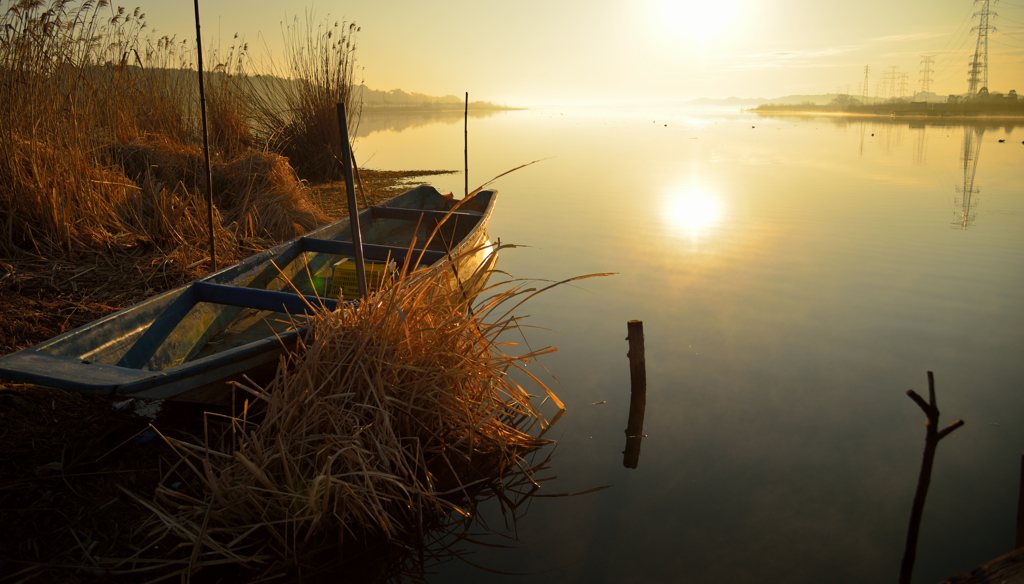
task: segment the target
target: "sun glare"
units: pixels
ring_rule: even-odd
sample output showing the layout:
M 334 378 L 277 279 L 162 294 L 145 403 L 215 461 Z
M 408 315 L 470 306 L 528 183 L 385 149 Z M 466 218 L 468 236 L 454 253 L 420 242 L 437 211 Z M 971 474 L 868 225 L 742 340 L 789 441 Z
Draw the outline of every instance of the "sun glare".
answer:
M 685 232 L 693 236 L 705 231 L 721 220 L 722 212 L 722 206 L 719 200 L 699 191 L 689 191 L 675 196 L 667 202 L 666 217 L 675 230 Z
M 654 0 L 654 15 L 660 25 L 677 37 L 702 42 L 720 36 L 734 25 L 740 9 L 741 0 L 719 0 L 715 2 L 704 0 Z

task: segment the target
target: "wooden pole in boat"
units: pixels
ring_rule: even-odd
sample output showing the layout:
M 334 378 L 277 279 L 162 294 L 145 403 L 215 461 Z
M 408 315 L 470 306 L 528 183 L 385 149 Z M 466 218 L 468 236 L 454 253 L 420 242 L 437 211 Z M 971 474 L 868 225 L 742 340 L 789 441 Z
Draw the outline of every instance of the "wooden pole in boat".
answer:
M 464 197 L 468 197 L 468 139 L 468 93 L 466 91 L 465 96 L 464 134 L 464 172 L 465 190 Z
M 633 469 L 637 468 L 639 459 L 646 405 L 646 373 L 643 322 L 639 320 L 632 320 L 627 323 L 629 350 L 627 354 L 629 359 L 631 386 L 631 395 L 627 426 L 625 432 L 627 439 L 623 462 L 624 467 Z
M 350 223 L 350 228 L 355 255 L 357 279 L 361 297 L 364 301 L 368 295 L 363 255 L 361 234 L 358 216 L 358 209 L 356 201 L 353 174 L 353 159 L 347 129 L 347 120 L 344 103 L 337 103 L 337 110 L 340 130 L 341 150 L 341 157 L 345 177 Z
M 929 402 L 925 402 L 923 398 L 911 389 L 906 394 L 926 413 L 926 443 L 916 491 L 914 497 L 904 554 L 902 559 L 899 580 L 899 584 L 910 584 L 913 567 L 916 557 L 916 549 L 925 500 L 929 486 L 936 449 L 939 441 L 964 424 L 963 420 L 958 420 L 941 431 L 937 430 L 939 419 L 939 411 L 937 407 L 933 372 L 927 371 L 929 387 Z
M 209 243 L 211 262 L 211 272 L 216 272 L 217 264 L 215 244 L 212 191 L 212 175 L 210 159 L 206 105 L 203 74 L 203 69 L 199 6 L 199 0 L 194 0 L 194 6 L 197 42 L 197 57 L 199 81 L 203 143 L 205 164 L 208 218 Z

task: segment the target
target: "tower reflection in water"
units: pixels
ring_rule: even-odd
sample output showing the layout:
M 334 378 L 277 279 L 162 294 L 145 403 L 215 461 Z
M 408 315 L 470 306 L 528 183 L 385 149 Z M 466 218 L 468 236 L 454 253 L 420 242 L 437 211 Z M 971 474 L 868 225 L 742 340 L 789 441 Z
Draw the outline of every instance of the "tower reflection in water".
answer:
M 963 143 L 961 151 L 961 155 L 963 178 L 963 185 L 957 187 L 958 195 L 954 203 L 956 207 L 954 212 L 955 222 L 962 229 L 966 229 L 974 220 L 976 216 L 976 210 L 972 208 L 972 204 L 977 204 L 973 197 L 978 191 L 974 185 L 982 140 L 985 130 L 984 126 L 963 126 Z

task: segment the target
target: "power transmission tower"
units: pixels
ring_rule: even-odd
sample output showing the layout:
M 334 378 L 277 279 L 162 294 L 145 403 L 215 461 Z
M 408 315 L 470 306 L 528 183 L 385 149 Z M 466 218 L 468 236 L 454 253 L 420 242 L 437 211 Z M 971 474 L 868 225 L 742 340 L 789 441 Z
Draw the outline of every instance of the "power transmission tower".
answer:
M 975 0 L 975 3 L 981 2 L 982 6 L 980 11 L 975 13 L 974 16 L 979 16 L 979 24 L 971 29 L 971 32 L 978 31 L 978 35 L 975 52 L 969 73 L 969 94 L 973 96 L 977 95 L 980 89 L 988 87 L 988 33 L 997 29 L 989 24 L 991 15 L 998 15 L 990 10 L 990 0 Z
M 897 71 L 899 67 L 894 65 L 889 67 L 890 71 L 886 75 L 886 80 L 888 83 L 887 91 L 889 99 L 895 98 L 896 96 Z
M 868 100 L 869 88 L 869 76 L 870 66 L 865 64 L 864 73 L 863 92 L 862 96 L 865 104 Z
M 903 97 L 907 95 L 908 80 L 909 74 L 904 72 L 899 74 L 899 97 Z
M 927 94 L 930 90 L 932 69 L 931 66 L 934 62 L 934 56 L 930 55 L 921 55 L 922 59 L 921 63 L 923 68 L 920 72 L 922 75 L 921 82 L 922 92 Z

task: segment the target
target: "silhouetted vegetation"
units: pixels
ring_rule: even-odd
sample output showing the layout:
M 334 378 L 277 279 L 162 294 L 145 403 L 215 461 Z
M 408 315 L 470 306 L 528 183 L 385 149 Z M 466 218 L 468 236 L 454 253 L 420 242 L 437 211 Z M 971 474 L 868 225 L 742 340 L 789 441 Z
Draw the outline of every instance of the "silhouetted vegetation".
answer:
M 982 88 L 976 96 L 950 95 L 945 102 L 923 101 L 915 101 L 911 98 L 893 98 L 865 103 L 862 99 L 844 94 L 837 94 L 829 103 L 822 105 L 807 101 L 797 104 L 778 104 L 770 103 L 757 106 L 754 111 L 765 112 L 792 112 L 851 113 L 881 115 L 959 116 L 997 116 L 1002 115 L 1019 116 L 1024 115 L 1024 100 L 1019 99 L 1016 91 L 1012 90 L 1005 94 L 995 92 L 990 93 L 987 88 Z
M 462 110 L 466 105 L 463 97 L 448 95 L 441 97 L 436 97 L 414 92 L 406 92 L 400 89 L 393 89 L 389 91 L 382 91 L 370 89 L 364 85 L 353 87 L 353 93 L 362 105 L 364 110 L 383 110 L 390 111 L 399 110 L 422 111 L 453 110 Z M 469 103 L 470 110 L 511 110 L 518 109 L 483 101 L 473 101 Z
M 202 139 L 193 43 L 170 37 L 145 37 L 145 14 L 97 2 L 19 0 L 5 4 L 0 20 L 0 152 L 0 220 L 5 226 L 0 245 L 4 257 L 47 257 L 93 251 L 143 247 L 178 256 L 183 266 L 204 255 L 205 179 L 200 169 Z M 353 79 L 356 25 L 345 23 L 315 25 L 296 21 L 286 29 L 287 51 L 284 68 L 294 81 L 279 83 L 266 73 L 251 73 L 248 46 L 239 41 L 223 54 L 212 52 L 203 59 L 214 70 L 206 75 L 219 253 L 231 258 L 234 250 L 245 254 L 311 228 L 327 219 L 309 200 L 309 189 L 300 179 L 331 178 L 337 166 L 338 137 L 335 104 L 342 101 L 358 111 L 350 91 Z

